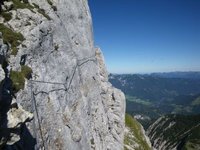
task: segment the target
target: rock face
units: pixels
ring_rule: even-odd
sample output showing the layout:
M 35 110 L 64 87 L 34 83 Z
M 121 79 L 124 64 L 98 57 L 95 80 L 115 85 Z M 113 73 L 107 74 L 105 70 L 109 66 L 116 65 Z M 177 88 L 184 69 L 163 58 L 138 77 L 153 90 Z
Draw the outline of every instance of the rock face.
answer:
M 34 114 L 34 119 L 28 126 L 31 135 L 37 139 L 36 149 L 55 150 L 78 150 L 82 149 L 109 150 L 114 150 L 123 149 L 125 105 L 125 98 L 123 93 L 119 90 L 114 88 L 108 81 L 108 74 L 105 67 L 103 57 L 100 49 L 94 47 L 91 16 L 86 0 L 36 0 L 22 1 L 18 2 L 10 0 L 2 6 L 3 13 L 9 13 L 12 17 L 8 19 L 5 15 L 1 15 L 0 33 L 1 31 L 4 42 L 8 45 L 9 49 L 5 56 L 8 63 L 8 74 L 12 80 L 14 85 L 14 90 L 17 102 L 25 109 Z M 14 35 L 14 40 L 10 37 L 5 34 L 12 33 Z

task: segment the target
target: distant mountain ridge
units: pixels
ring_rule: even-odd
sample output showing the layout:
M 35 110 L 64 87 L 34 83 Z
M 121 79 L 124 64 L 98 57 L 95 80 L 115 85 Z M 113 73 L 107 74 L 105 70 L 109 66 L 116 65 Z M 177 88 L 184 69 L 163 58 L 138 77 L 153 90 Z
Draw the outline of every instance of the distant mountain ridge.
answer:
M 110 76 L 115 75 L 113 76 L 117 75 L 124 76 L 129 75 L 133 75 L 146 76 L 144 77 L 150 76 L 154 77 L 169 78 L 175 78 L 190 79 L 200 79 L 200 71 L 175 71 L 173 72 L 160 72 L 144 73 L 128 73 L 122 74 L 118 73 L 120 74 L 116 73 L 110 73 Z
M 200 79 L 200 72 L 165 72 L 163 73 L 151 73 L 150 76 L 160 77 L 167 78 L 176 78 L 191 79 Z
M 195 95 L 200 94 L 200 79 L 196 80 L 192 78 L 169 78 L 159 77 L 154 74 L 155 75 L 150 75 L 130 74 L 120 74 L 122 75 L 114 74 L 110 74 L 109 77 L 109 81 L 116 87 L 121 89 L 127 95 L 134 96 L 145 99 L 149 99 L 151 101 L 171 101 L 173 97 L 183 95 Z M 168 99 L 162 99 L 166 97 Z
M 134 116 L 140 116 L 138 120 L 146 129 L 150 125 L 151 121 L 153 121 L 159 117 L 163 115 L 170 114 L 188 114 L 186 115 L 199 114 L 200 112 L 200 79 L 194 78 L 182 78 L 162 77 L 158 76 L 154 74 L 153 75 L 149 74 L 143 74 L 145 75 L 137 74 L 109 74 L 109 81 L 116 87 L 120 89 L 125 93 L 126 97 L 126 112 Z

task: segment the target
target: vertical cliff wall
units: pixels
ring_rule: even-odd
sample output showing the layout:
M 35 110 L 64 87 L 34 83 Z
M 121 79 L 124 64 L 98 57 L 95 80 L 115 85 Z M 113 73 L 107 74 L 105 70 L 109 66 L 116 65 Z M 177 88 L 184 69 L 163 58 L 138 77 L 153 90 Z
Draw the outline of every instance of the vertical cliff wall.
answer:
M 12 80 L 17 103 L 21 104 L 24 109 L 34 114 L 34 120 L 27 124 L 29 131 L 34 138 L 35 135 L 37 142 L 36 149 L 57 150 L 78 150 L 82 149 L 109 150 L 114 150 L 123 149 L 124 126 L 125 104 L 125 99 L 122 92 L 112 87 L 108 80 L 108 75 L 104 63 L 103 57 L 100 49 L 95 48 L 93 40 L 92 21 L 88 5 L 86 0 L 22 0 L 11 0 L 3 2 L 0 20 L 0 31 L 4 42 L 1 45 L 1 55 L 6 58 L 8 75 Z M 22 147 L 26 145 L 22 143 Z

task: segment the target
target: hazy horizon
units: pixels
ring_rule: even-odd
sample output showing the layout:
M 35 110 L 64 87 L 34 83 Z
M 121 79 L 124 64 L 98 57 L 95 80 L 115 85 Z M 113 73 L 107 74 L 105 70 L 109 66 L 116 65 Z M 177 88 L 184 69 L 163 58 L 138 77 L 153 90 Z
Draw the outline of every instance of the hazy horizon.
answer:
M 126 74 L 147 74 L 160 73 L 200 73 L 200 71 L 174 71 L 164 72 L 160 71 L 162 72 L 136 72 L 130 73 L 132 72 L 128 73 L 115 73 L 109 72 L 109 74 L 117 74 L 121 75 Z
M 105 59 L 108 71 L 118 73 L 140 73 L 163 72 L 186 71 L 200 71 L 200 59 L 199 61 L 200 53 L 200 1 L 196 0 L 178 0 L 170 1 L 166 0 L 162 1 L 158 0 L 140 0 L 142 1 L 134 0 L 108 0 L 110 1 L 102 0 L 89 0 L 89 3 L 93 20 L 95 44 L 100 47 L 104 54 Z
M 190 71 L 185 70 L 181 70 L 180 72 L 180 70 L 176 71 L 177 70 L 173 71 L 174 70 L 170 71 L 171 70 L 167 71 L 158 71 L 144 72 L 146 71 L 142 72 L 110 72 L 108 69 L 109 74 L 144 74 L 159 73 L 173 73 L 178 72 L 179 73 L 183 73 L 188 72 L 186 73 L 199 72 L 200 74 L 200 70 L 190 70 L 192 71 L 188 70 Z

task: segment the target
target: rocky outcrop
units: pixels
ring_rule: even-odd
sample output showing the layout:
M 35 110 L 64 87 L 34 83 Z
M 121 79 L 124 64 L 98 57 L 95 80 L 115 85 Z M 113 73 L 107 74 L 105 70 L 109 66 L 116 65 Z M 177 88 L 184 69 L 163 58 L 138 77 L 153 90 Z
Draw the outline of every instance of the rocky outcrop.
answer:
M 5 116 L 1 114 L 1 118 L 0 135 L 0 149 L 7 149 L 13 145 L 14 145 L 21 140 L 22 133 L 23 131 L 26 127 L 26 122 L 30 122 L 33 117 L 33 115 L 26 111 L 22 109 L 20 105 L 17 106 L 17 104 L 15 103 L 12 104 L 16 106 L 14 107 L 10 108 L 6 115 Z M 25 140 L 24 138 L 23 140 Z
M 0 32 L 2 32 L 2 37 L 4 41 L 9 47 L 7 60 L 8 64 L 8 74 L 13 82 L 13 86 L 17 101 L 25 110 L 34 113 L 34 119 L 28 129 L 32 135 L 37 141 L 35 147 L 37 149 L 60 150 L 74 150 L 87 149 L 104 150 L 123 149 L 124 126 L 125 104 L 125 99 L 123 93 L 113 87 L 108 81 L 108 76 L 100 49 L 94 47 L 92 25 L 91 17 L 86 0 L 43 0 L 15 1 L 9 0 L 9 3 L 5 3 L 2 7 L 5 15 L 1 14 Z M 14 37 L 7 36 L 8 33 Z

